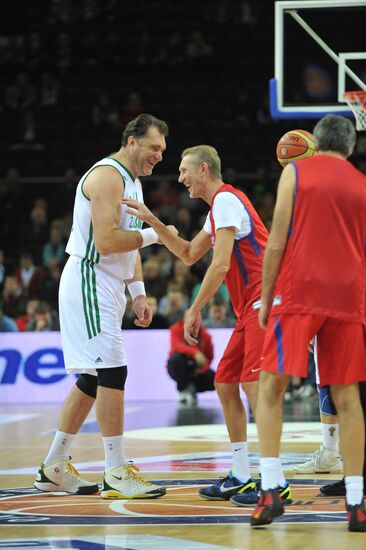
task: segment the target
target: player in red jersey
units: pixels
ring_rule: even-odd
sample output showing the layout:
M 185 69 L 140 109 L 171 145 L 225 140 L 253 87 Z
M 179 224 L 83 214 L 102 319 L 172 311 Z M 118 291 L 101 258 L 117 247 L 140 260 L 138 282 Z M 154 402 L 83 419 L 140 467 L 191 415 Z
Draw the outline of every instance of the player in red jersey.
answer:
M 234 331 L 216 371 L 215 384 L 223 409 L 233 454 L 233 468 L 225 478 L 199 492 L 203 498 L 217 500 L 242 499 L 236 504 L 249 505 L 258 501 L 258 487 L 249 474 L 246 425 L 246 413 L 240 395 L 240 383 L 254 412 L 256 407 L 257 383 L 260 367 L 260 357 L 264 334 L 259 327 L 257 316 L 260 293 L 263 253 L 267 240 L 268 232 L 248 198 L 243 192 L 230 185 L 224 184 L 221 175 L 221 160 L 215 148 L 205 145 L 200 145 L 183 151 L 179 169 L 180 173 L 179 180 L 188 190 L 191 198 L 201 198 L 212 207 L 202 230 L 189 242 L 173 234 L 142 204 L 132 200 L 123 200 L 133 210 L 134 214 L 155 229 L 161 241 L 188 266 L 200 259 L 212 246 L 214 250 L 212 261 L 203 279 L 200 290 L 188 312 L 185 323 L 185 339 L 192 345 L 197 344 L 197 336 L 201 321 L 201 310 L 215 294 L 224 279 L 228 289 L 237 321 Z M 290 500 L 290 489 L 281 470 L 279 483 L 282 496 Z
M 277 468 L 281 433 L 283 397 L 289 375 L 307 376 L 308 343 L 317 334 L 320 385 L 330 385 L 333 399 L 338 412 L 344 463 L 349 530 L 366 532 L 366 514 L 363 503 L 363 479 L 362 475 L 365 429 L 359 394 L 358 382 L 365 379 L 366 350 L 365 333 L 365 307 L 366 177 L 346 160 L 353 150 L 356 139 L 354 126 L 348 119 L 335 115 L 327 115 L 318 122 L 313 132 L 317 141 L 318 155 L 294 162 L 284 169 L 279 182 L 271 232 L 264 256 L 261 301 L 259 320 L 266 333 L 262 356 L 257 412 L 256 416 L 260 443 L 262 487 L 260 499 L 251 519 L 252 526 L 267 524 L 284 511 L 277 489 Z

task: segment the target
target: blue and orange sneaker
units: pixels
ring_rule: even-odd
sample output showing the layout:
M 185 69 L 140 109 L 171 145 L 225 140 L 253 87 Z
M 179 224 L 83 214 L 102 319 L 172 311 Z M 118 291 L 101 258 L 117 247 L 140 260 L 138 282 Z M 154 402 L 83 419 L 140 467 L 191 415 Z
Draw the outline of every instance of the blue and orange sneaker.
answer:
M 252 492 L 257 494 L 257 486 L 254 480 L 250 478 L 247 482 L 243 483 L 233 475 L 232 471 L 229 471 L 227 476 L 218 480 L 215 484 L 208 487 L 203 488 L 199 490 L 199 495 L 206 500 L 228 500 L 239 491 L 249 494 Z
M 260 485 L 261 484 L 257 483 L 257 491 L 245 492 L 240 490 L 234 495 L 230 498 L 230 502 L 238 506 L 252 506 L 258 503 L 260 490 Z M 284 487 L 278 486 L 277 489 L 281 498 L 282 504 L 292 504 L 292 491 L 288 481 Z
M 259 496 L 259 500 L 257 505 L 251 516 L 251 526 L 258 526 L 270 524 L 274 518 L 279 516 L 284 513 L 284 509 L 283 504 L 281 498 L 277 489 L 270 489 L 266 490 L 261 490 Z

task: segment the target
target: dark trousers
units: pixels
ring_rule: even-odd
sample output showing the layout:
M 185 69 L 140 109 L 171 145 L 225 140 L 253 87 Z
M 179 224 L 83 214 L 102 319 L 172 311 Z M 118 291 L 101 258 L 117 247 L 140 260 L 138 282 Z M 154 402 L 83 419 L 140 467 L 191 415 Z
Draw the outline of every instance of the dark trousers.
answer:
M 211 391 L 215 389 L 214 380 L 215 372 L 210 369 L 201 374 L 197 374 L 197 366 L 196 362 L 193 358 L 180 353 L 175 353 L 168 359 L 167 368 L 168 372 L 171 378 L 177 382 L 177 389 L 179 392 L 185 390 L 190 384 L 194 385 L 196 392 Z

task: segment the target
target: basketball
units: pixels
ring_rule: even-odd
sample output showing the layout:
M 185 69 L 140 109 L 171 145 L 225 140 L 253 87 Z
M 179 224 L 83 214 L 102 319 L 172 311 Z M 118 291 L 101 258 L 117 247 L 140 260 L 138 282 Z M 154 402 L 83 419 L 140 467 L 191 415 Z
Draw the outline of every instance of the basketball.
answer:
M 286 166 L 291 161 L 313 156 L 315 152 L 315 138 L 310 132 L 299 129 L 297 130 L 293 130 L 286 133 L 281 137 L 277 144 L 276 153 L 277 158 L 282 167 Z

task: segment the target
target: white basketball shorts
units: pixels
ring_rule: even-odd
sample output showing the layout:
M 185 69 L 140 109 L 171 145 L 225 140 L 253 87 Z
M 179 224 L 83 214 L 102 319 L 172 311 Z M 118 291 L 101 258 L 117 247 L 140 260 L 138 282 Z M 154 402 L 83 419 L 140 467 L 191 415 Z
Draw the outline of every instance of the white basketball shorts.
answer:
M 86 373 L 96 375 L 96 369 L 120 367 L 128 364 L 127 360 L 121 326 L 126 304 L 125 289 L 124 283 L 103 273 L 98 266 L 80 258 L 70 256 L 66 264 L 61 277 L 59 291 L 59 308 L 61 336 L 66 372 L 73 373 Z

